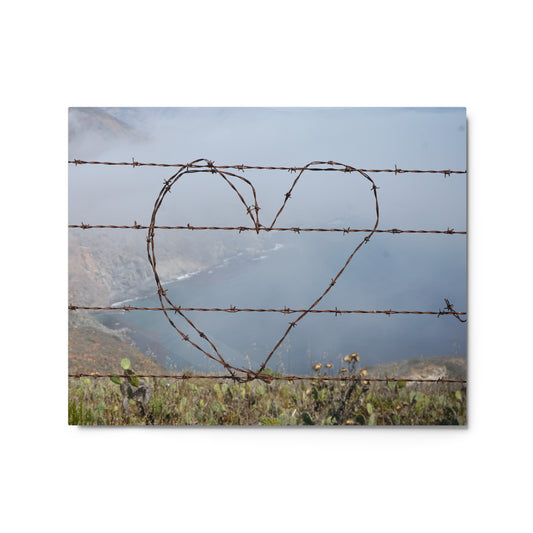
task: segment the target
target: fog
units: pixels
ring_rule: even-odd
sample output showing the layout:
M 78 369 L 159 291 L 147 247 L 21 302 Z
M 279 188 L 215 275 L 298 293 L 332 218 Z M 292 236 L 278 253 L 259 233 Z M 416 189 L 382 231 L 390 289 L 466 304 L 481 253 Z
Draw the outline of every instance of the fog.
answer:
M 466 169 L 466 117 L 464 108 L 106 108 L 99 116 L 71 108 L 68 119 L 72 130 L 68 157 L 83 160 L 185 163 L 202 157 L 220 164 L 302 166 L 312 161 L 334 161 L 359 168 Z M 284 246 L 279 250 L 228 263 L 209 278 L 206 272 L 172 286 L 176 305 L 206 307 L 277 307 L 306 308 L 321 294 L 366 233 L 260 233 L 193 232 L 199 249 L 212 245 L 213 233 L 231 250 L 242 250 L 244 239 L 260 240 L 259 248 L 271 251 L 276 244 Z M 462 235 L 376 234 L 359 251 L 337 283 L 318 308 L 439 311 L 447 297 L 458 311 L 466 311 L 466 237 Z M 344 353 L 359 352 L 364 365 L 414 357 L 466 353 L 466 325 L 451 316 L 319 315 L 304 317 L 271 361 L 288 371 L 301 372 L 308 370 L 312 361 L 336 362 Z M 176 172 L 174 168 L 88 165 L 69 165 L 69 224 L 149 224 L 154 203 L 165 181 Z M 466 176 L 457 175 L 369 173 L 378 187 L 379 229 L 466 230 Z M 372 228 L 375 222 L 375 203 L 369 182 L 358 173 L 304 172 L 276 226 Z M 238 197 L 218 175 L 207 172 L 183 175 L 166 196 L 157 216 L 157 225 L 180 225 L 251 226 L 251 221 Z M 232 362 L 259 364 L 297 315 L 246 313 L 195 313 L 189 315 Z M 296 175 L 285 171 L 249 170 L 235 173 L 252 181 L 258 196 L 260 222 L 269 227 Z M 160 312 L 142 319 L 143 312 L 134 312 L 129 320 L 140 328 L 156 331 L 174 364 L 213 369 L 204 355 L 185 346 Z M 249 185 L 231 178 L 250 206 L 253 201 Z M 164 245 L 171 229 L 156 231 L 156 245 Z M 102 126 L 108 116 L 121 120 L 111 131 Z

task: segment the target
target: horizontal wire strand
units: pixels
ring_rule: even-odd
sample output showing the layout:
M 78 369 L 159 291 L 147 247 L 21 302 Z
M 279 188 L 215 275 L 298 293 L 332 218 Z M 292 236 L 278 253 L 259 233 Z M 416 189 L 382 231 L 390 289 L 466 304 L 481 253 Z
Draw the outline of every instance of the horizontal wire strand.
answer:
M 421 169 L 403 169 L 396 167 L 393 169 L 361 169 L 346 165 L 341 168 L 320 167 L 316 168 L 277 166 L 255 166 L 242 164 L 240 165 L 216 165 L 216 168 L 226 170 L 232 169 L 241 171 L 248 170 L 280 170 L 294 172 L 303 170 L 318 171 L 384 173 L 404 174 L 409 173 L 440 174 L 447 176 L 452 174 L 461 175 L 467 175 L 467 170 L 458 170 L 444 169 L 440 170 L 432 169 L 425 170 Z M 67 162 L 76 166 L 81 165 L 129 166 L 136 167 L 146 166 L 149 167 L 170 167 L 200 169 L 209 169 L 213 167 L 212 161 L 204 164 L 196 163 L 190 163 L 186 164 L 176 163 L 166 163 L 138 162 L 133 157 L 131 162 L 88 161 L 76 159 L 70 160 Z M 332 161 L 320 163 L 328 165 L 339 164 Z
M 459 383 L 466 384 L 467 380 L 450 379 L 438 378 L 434 379 L 424 378 L 379 378 L 344 376 L 305 376 L 299 375 L 277 376 L 269 374 L 263 375 L 259 374 L 254 378 L 265 382 L 280 381 L 330 381 L 375 382 L 401 382 L 424 383 Z M 130 376 L 126 375 L 102 373 L 72 373 L 67 376 L 71 378 L 108 378 L 115 377 L 128 379 L 128 377 L 145 378 L 154 378 L 184 380 L 197 379 L 207 379 L 209 380 L 228 379 L 236 381 L 246 381 L 246 377 L 234 375 L 205 375 L 183 374 L 135 374 Z
M 228 308 L 206 308 L 177 306 L 176 308 L 172 307 L 155 307 L 119 306 L 81 306 L 72 304 L 67 307 L 72 311 L 83 310 L 105 311 L 109 310 L 114 311 L 184 311 L 213 312 L 224 312 L 228 313 L 249 312 L 264 312 L 288 314 L 305 312 L 305 309 L 292 309 L 287 307 L 278 309 L 272 308 L 239 308 L 232 306 Z M 428 315 L 436 315 L 440 316 L 447 315 L 466 315 L 466 312 L 449 311 L 420 311 L 381 310 L 356 310 L 334 309 L 311 309 L 308 313 L 328 313 L 337 315 L 348 314 L 378 314 L 395 315 L 399 314 Z
M 373 229 L 331 228 L 284 227 L 271 227 L 273 228 L 261 227 L 257 228 L 244 226 L 195 226 L 189 225 L 165 226 L 157 225 L 153 226 L 136 224 L 132 225 L 98 225 L 86 224 L 82 222 L 81 224 L 72 224 L 67 227 L 71 229 L 123 229 L 144 230 L 149 229 L 180 230 L 198 230 L 203 231 L 207 230 L 224 231 L 236 231 L 240 232 L 253 231 L 263 231 L 267 232 L 274 231 L 291 231 L 295 233 L 306 232 L 335 232 L 344 234 L 362 232 L 371 232 Z M 405 230 L 394 228 L 390 229 L 376 229 L 374 233 L 383 233 L 400 234 L 404 233 L 413 234 L 449 234 L 466 235 L 467 231 L 455 231 L 454 229 L 440 230 Z

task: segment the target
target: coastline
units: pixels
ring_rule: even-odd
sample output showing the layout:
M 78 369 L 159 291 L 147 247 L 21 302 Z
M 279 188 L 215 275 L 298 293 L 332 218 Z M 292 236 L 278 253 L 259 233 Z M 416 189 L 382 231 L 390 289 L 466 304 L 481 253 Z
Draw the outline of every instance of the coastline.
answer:
M 213 265 L 209 265 L 172 277 L 161 282 L 161 286 L 169 286 L 191 278 L 199 274 L 206 273 L 211 274 L 217 269 L 224 268 L 234 260 L 241 258 L 245 255 L 247 255 L 246 259 L 253 261 L 263 260 L 268 258 L 268 254 L 282 249 L 286 245 L 279 243 L 275 243 L 273 247 L 250 251 L 251 250 L 242 251 L 224 258 L 222 261 Z M 117 307 L 117 311 L 123 306 L 156 295 L 155 282 L 153 290 L 142 290 L 137 296 L 125 298 L 108 304 L 111 307 Z
M 140 305 L 150 307 L 160 305 L 152 300 L 157 298 L 156 282 L 152 279 L 153 288 L 149 289 L 147 287 L 139 288 L 136 295 L 112 302 L 109 306 L 117 310 L 94 311 L 90 312 L 94 321 L 98 323 L 99 329 L 106 331 L 112 335 L 117 335 L 130 345 L 135 347 L 147 356 L 155 352 L 159 354 L 157 360 L 159 364 L 169 368 L 176 364 L 175 355 L 171 357 L 166 346 L 162 344 L 156 332 L 150 330 L 148 323 L 138 322 L 132 315 L 133 323 L 126 315 L 127 311 L 122 307 L 130 305 L 135 306 L 135 302 L 152 299 L 149 303 L 144 302 Z M 198 276 L 204 276 L 198 283 L 213 279 L 221 269 L 240 268 L 247 263 L 252 264 L 256 261 L 262 261 L 283 248 L 283 244 L 278 243 L 259 249 L 250 249 L 239 251 L 222 259 L 215 264 L 211 264 L 172 276 L 162 281 L 162 285 L 169 289 Z M 184 359 L 178 363 L 184 367 L 190 366 L 194 363 Z

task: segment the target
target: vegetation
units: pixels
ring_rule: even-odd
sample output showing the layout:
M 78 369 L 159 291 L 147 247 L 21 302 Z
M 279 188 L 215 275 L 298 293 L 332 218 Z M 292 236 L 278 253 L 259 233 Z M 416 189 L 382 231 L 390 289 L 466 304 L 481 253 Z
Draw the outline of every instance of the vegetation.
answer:
M 122 373 L 109 379 L 69 378 L 69 425 L 259 425 L 274 426 L 317 425 L 466 425 L 466 386 L 461 384 L 394 382 L 368 382 L 364 378 L 369 377 L 367 369 L 358 370 L 359 355 L 353 354 L 345 357 L 345 366 L 338 371 L 341 375 L 358 377 L 361 381 L 347 381 L 279 380 L 238 383 L 228 380 L 216 380 L 193 378 L 185 380 L 137 378 L 128 359 L 121 360 Z M 331 365 L 313 364 L 314 376 L 333 375 Z M 264 374 L 273 375 L 267 368 Z

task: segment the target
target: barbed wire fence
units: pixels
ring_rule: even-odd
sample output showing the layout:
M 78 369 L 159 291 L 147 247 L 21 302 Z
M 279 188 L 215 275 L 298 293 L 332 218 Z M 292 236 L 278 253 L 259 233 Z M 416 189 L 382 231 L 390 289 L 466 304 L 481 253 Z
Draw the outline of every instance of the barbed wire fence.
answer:
M 442 174 L 445 178 L 453 174 L 466 175 L 467 171 L 449 170 L 438 170 L 400 169 L 395 165 L 395 169 L 361 169 L 332 161 L 314 161 L 301 167 L 233 165 L 215 165 L 213 161 L 201 158 L 187 164 L 147 163 L 137 162 L 133 157 L 131 162 L 114 162 L 70 160 L 68 164 L 81 165 L 97 165 L 146 167 L 174 167 L 178 170 L 169 178 L 165 180 L 154 205 L 149 225 L 140 225 L 135 220 L 133 225 L 93 225 L 84 223 L 67 226 L 72 229 L 119 229 L 148 230 L 146 241 L 147 254 L 156 284 L 161 307 L 109 306 L 81 306 L 69 303 L 69 311 L 88 310 L 160 311 L 164 313 L 169 323 L 181 338 L 210 359 L 218 363 L 228 372 L 224 375 L 152 374 L 135 374 L 139 377 L 153 378 L 192 379 L 228 379 L 240 382 L 259 380 L 269 383 L 276 380 L 294 381 L 299 380 L 327 381 L 465 383 L 465 380 L 408 378 L 380 378 L 345 376 L 278 376 L 264 373 L 269 361 L 291 331 L 309 313 L 351 314 L 422 315 L 452 316 L 461 322 L 466 322 L 466 312 L 457 312 L 448 299 L 444 299 L 446 306 L 438 311 L 364 310 L 336 309 L 316 309 L 319 303 L 334 286 L 361 247 L 368 242 L 375 233 L 389 233 L 466 235 L 467 231 L 455 231 L 455 229 L 435 230 L 378 229 L 380 217 L 377 186 L 368 173 L 421 174 Z M 299 234 L 305 232 L 367 233 L 350 254 L 341 268 L 309 307 L 302 309 L 293 309 L 285 306 L 278 309 L 240 308 L 233 306 L 226 308 L 206 308 L 177 306 L 170 299 L 157 271 L 157 261 L 155 251 L 155 229 L 171 230 L 256 232 L 289 231 Z M 375 223 L 371 229 L 335 228 L 279 227 L 275 224 L 286 206 L 298 182 L 306 171 L 317 171 L 357 173 L 369 183 L 375 210 Z M 294 314 L 299 315 L 291 322 L 257 370 L 248 369 L 229 364 L 206 333 L 200 330 L 185 312 L 221 312 L 230 313 L 249 312 Z M 211 173 L 220 176 L 237 196 L 251 221 L 252 226 L 197 226 L 185 225 L 169 226 L 157 225 L 156 218 L 164 199 L 182 176 L 196 173 Z M 297 174 L 283 200 L 279 209 L 270 224 L 262 224 L 259 214 L 260 210 L 256 190 L 252 182 L 243 176 L 236 174 L 232 170 L 243 172 L 247 170 L 279 170 Z M 208 343 L 212 351 L 208 351 L 195 342 L 177 326 L 170 313 L 180 316 L 196 333 L 199 337 Z M 254 202 L 248 203 L 234 183 L 235 179 L 248 187 Z M 116 374 L 84 373 L 72 373 L 68 377 L 91 377 L 95 378 L 112 377 Z

